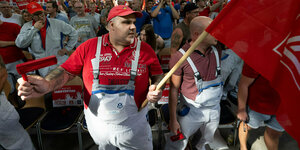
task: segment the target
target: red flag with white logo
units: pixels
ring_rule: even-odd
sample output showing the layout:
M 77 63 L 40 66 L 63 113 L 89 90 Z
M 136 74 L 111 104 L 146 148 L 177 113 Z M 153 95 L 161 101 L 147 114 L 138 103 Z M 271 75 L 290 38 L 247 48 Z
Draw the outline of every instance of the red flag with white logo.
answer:
M 221 12 L 206 30 L 209 33 L 237 53 L 245 62 L 270 81 L 271 85 L 275 88 L 280 95 L 281 103 L 276 115 L 278 121 L 291 136 L 300 144 L 300 120 L 298 114 L 300 114 L 300 62 L 300 0 L 286 0 L 282 1 L 266 0 L 232 0 Z

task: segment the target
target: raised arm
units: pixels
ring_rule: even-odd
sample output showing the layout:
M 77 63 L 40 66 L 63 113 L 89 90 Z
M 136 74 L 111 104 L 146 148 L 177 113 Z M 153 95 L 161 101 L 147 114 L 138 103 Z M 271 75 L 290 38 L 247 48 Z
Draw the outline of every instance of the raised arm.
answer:
M 218 0 L 220 1 L 210 7 L 210 11 L 213 11 L 217 9 L 218 8 L 220 8 L 221 11 L 224 1 L 225 0 Z
M 160 10 L 164 3 L 164 0 L 161 0 L 161 1 L 158 5 L 151 13 L 151 17 L 154 18 L 158 16 L 156 15 L 158 15 Z
M 15 41 L 16 46 L 20 48 L 25 48 L 29 46 L 32 42 L 35 35 L 44 25 L 45 24 L 41 21 L 37 21 L 32 27 L 31 23 L 27 23 L 22 26 L 24 27 L 22 27 L 20 32 Z
M 171 2 L 171 0 L 169 0 L 168 3 L 168 4 L 171 9 L 173 18 L 175 19 L 179 19 L 179 14 L 175 8 L 173 6 Z

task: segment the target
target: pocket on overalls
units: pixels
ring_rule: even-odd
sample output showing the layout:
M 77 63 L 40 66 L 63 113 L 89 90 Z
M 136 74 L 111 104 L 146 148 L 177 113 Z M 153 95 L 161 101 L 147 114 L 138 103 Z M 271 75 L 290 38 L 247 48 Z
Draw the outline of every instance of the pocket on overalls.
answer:
M 210 87 L 206 89 L 205 89 L 201 92 L 199 92 L 197 96 L 196 95 L 196 99 L 195 102 L 201 105 L 202 106 L 212 106 L 218 104 L 221 98 L 222 94 L 222 86 L 220 85 L 215 87 Z
M 119 122 L 127 119 L 127 115 L 124 110 L 125 110 L 126 102 L 126 94 L 122 93 L 112 94 L 107 94 L 101 93 L 99 97 L 98 95 L 99 101 L 98 115 L 102 120 L 112 122 Z

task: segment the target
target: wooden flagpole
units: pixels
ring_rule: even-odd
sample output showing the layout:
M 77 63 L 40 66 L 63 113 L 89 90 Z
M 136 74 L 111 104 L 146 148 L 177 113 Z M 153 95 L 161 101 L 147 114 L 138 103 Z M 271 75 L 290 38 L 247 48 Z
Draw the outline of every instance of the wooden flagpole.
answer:
M 171 76 L 181 65 L 189 56 L 201 42 L 205 39 L 208 34 L 206 31 L 203 31 L 193 44 L 191 46 L 188 50 L 174 66 L 164 77 L 158 84 L 156 88 L 156 90 L 162 89 L 161 88 L 167 81 Z M 148 102 L 147 98 L 142 104 L 139 110 L 141 110 L 145 107 L 147 106 Z

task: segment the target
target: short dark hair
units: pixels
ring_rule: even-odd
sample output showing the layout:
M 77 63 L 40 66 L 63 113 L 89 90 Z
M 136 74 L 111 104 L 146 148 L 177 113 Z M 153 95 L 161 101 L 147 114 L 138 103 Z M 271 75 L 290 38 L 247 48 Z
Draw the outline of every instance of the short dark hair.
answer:
M 185 5 L 183 11 L 183 17 L 186 17 L 186 13 L 196 9 L 199 8 L 196 4 L 193 3 L 189 3 Z
M 181 5 L 184 3 L 187 3 L 185 2 L 187 1 L 183 0 L 180 2 L 180 6 Z
M 58 13 L 59 11 L 58 6 L 56 1 L 48 1 L 47 3 L 53 4 L 52 5 L 52 7 L 57 9 L 56 10 Z

